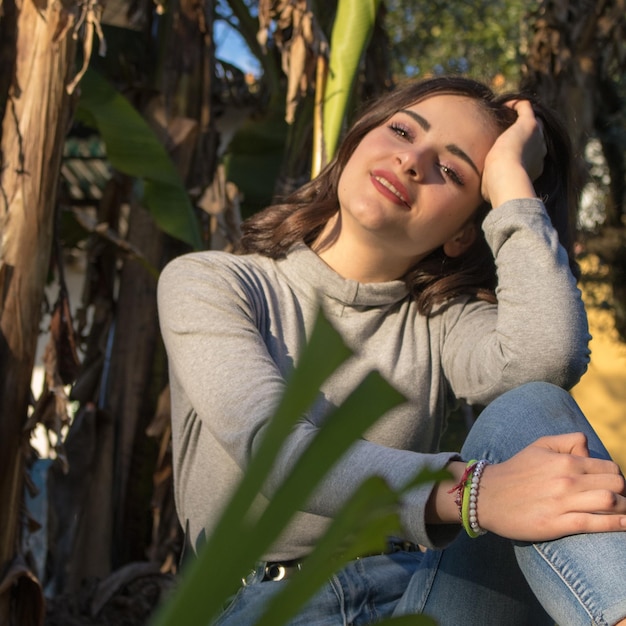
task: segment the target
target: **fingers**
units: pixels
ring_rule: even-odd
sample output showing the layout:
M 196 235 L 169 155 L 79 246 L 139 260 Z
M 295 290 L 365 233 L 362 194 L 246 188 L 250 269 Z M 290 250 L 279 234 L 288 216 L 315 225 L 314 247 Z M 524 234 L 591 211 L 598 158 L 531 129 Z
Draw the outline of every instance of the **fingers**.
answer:
M 582 512 L 594 514 L 613 514 L 626 515 L 626 498 L 624 491 L 623 479 L 619 475 L 609 474 L 585 474 L 559 481 L 553 486 L 553 497 L 563 512 Z
M 562 470 L 564 476 L 575 476 L 584 474 L 611 477 L 615 479 L 607 488 L 614 489 L 618 493 L 626 495 L 626 484 L 620 468 L 616 463 L 610 460 L 590 457 L 586 438 L 583 433 L 571 433 L 559 435 L 542 437 L 528 447 L 542 448 L 563 455 L 558 459 L 563 465 Z M 598 483 L 598 488 L 602 487 Z
M 562 522 L 563 530 L 548 539 L 556 539 L 566 535 L 570 535 L 588 533 L 613 532 L 626 530 L 626 516 L 607 515 L 603 515 L 579 513 L 572 513 L 562 517 Z
M 561 503 L 564 513 L 559 517 L 554 517 L 554 539 L 564 535 L 573 534 L 622 531 L 626 530 L 626 497 L 608 489 L 591 489 L 576 493 L 563 499 Z
M 534 181 L 540 176 L 543 171 L 543 165 L 544 159 L 547 154 L 547 146 L 545 141 L 542 123 L 536 117 L 529 101 L 521 100 L 514 103 L 513 107 L 518 114 L 518 120 L 515 122 L 523 125 L 527 134 L 527 140 L 524 146 L 522 156 L 524 165 L 530 178 Z
M 591 489 L 581 492 L 572 497 L 570 504 L 572 512 L 586 513 L 597 515 L 626 515 L 626 498 L 615 491 L 606 488 L 596 489 Z
M 540 447 L 544 447 L 558 453 L 569 454 L 579 456 L 588 457 L 589 453 L 587 445 L 587 439 L 583 433 L 578 432 L 574 433 L 569 433 L 558 435 L 541 437 L 533 445 Z
M 517 112 L 518 118 L 514 125 L 523 128 L 523 132 L 522 137 L 526 138 L 525 155 L 526 165 L 534 170 L 539 170 L 539 173 L 530 177 L 534 180 L 541 172 L 543 165 L 543 160 L 547 153 L 547 146 L 545 140 L 543 124 L 541 120 L 536 116 L 531 103 L 527 100 L 511 100 L 505 104 Z
M 545 149 L 547 155 L 547 146 L 545 143 L 545 137 L 544 126 L 543 122 L 540 118 L 536 118 L 536 122 L 538 127 L 539 132 L 543 140 Z

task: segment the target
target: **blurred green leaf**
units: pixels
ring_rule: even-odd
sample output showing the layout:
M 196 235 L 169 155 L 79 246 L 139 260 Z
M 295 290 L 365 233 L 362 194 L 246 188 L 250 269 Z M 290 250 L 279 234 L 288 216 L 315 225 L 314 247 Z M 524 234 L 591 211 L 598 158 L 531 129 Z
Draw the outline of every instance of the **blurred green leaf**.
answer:
M 185 186 L 167 152 L 143 117 L 122 94 L 93 69 L 89 69 L 80 82 L 81 93 L 77 118 L 93 121 L 106 145 L 107 158 L 113 167 L 119 171 L 143 181 L 145 204 L 159 227 L 165 232 L 200 250 L 202 244 L 198 224 Z
M 317 394 L 321 384 L 351 353 L 338 335 L 324 317 L 320 315 L 298 366 L 293 373 L 274 418 L 268 424 L 261 443 L 252 459 L 240 485 L 233 496 L 207 543 L 193 562 L 185 575 L 185 583 L 160 615 L 156 624 L 163 626 L 184 623 L 208 623 L 210 617 L 216 613 L 228 597 L 241 583 L 241 579 L 258 558 L 266 547 L 269 540 L 251 532 L 244 522 L 250 508 L 267 476 L 284 440 L 295 422 L 306 410 Z M 204 593 L 207 588 L 211 588 L 211 594 Z M 218 568 L 214 567 L 215 562 L 223 565 Z
M 228 179 L 236 184 L 243 195 L 242 212 L 244 217 L 248 216 L 270 204 L 274 193 L 275 183 L 281 168 L 284 156 L 288 127 L 284 119 L 284 100 L 272 99 L 264 113 L 247 119 L 239 128 L 230 144 L 224 160 Z
M 259 516 L 251 513 L 258 494 L 270 471 L 277 454 L 294 425 L 318 394 L 321 384 L 351 354 L 325 317 L 320 313 L 312 335 L 299 363 L 287 385 L 283 398 L 274 417 L 268 424 L 261 443 L 244 475 L 243 479 L 206 544 L 184 575 L 184 582 L 171 601 L 157 617 L 156 626 L 177 625 L 183 623 L 204 624 L 217 614 L 226 600 L 241 585 L 241 579 L 276 539 L 296 511 L 301 509 L 322 478 L 352 443 L 384 413 L 405 399 L 376 373 L 370 374 L 335 412 L 328 417 L 311 443 Z M 354 539 L 346 554 L 351 555 L 362 549 L 378 548 L 390 530 L 398 528 L 398 520 L 391 510 L 395 497 L 379 479 L 374 487 L 365 487 L 356 494 L 357 502 L 348 506 L 348 512 L 336 522 L 334 538 L 329 539 L 329 546 L 333 545 L 355 517 L 355 512 L 364 506 L 363 498 L 370 498 L 370 504 L 380 504 L 382 510 L 369 512 L 372 528 L 358 528 L 353 531 Z M 318 584 L 317 576 L 311 582 Z
M 386 537 L 398 535 L 401 531 L 398 509 L 401 495 L 390 488 L 382 478 L 374 476 L 367 479 L 333 519 L 329 527 L 306 560 L 301 571 L 272 599 L 257 626 L 272 626 L 285 623 L 296 614 L 332 574 L 357 557 L 369 554 L 382 553 L 386 545 Z M 446 479 L 451 476 L 446 470 L 436 471 L 425 469 L 412 479 L 402 491 L 414 488 L 420 485 Z M 423 624 L 432 623 L 422 621 L 410 623 Z
M 400 525 L 396 507 L 398 500 L 397 496 L 380 477 L 372 477 L 362 484 L 358 491 L 353 495 L 333 521 L 310 555 L 308 555 L 301 571 L 289 581 L 280 593 L 273 597 L 256 626 L 273 626 L 284 623 L 297 614 L 300 609 L 315 593 L 333 573 L 358 556 L 383 551 L 386 537 L 398 533 Z

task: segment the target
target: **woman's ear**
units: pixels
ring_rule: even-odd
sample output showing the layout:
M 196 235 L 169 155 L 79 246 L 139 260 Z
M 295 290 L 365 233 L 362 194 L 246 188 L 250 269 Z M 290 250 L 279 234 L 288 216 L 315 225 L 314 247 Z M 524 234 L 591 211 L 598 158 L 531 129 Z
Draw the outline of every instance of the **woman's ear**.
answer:
M 458 257 L 468 250 L 471 245 L 475 242 L 477 235 L 477 225 L 471 221 L 455 234 L 451 239 L 444 243 L 443 248 L 444 253 L 449 257 L 454 258 Z

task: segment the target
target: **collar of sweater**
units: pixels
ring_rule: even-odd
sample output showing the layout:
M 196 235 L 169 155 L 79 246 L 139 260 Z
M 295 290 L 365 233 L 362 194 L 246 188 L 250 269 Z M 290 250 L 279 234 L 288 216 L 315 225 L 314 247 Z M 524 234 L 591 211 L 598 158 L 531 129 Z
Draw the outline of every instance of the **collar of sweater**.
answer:
M 322 301 L 329 299 L 353 307 L 365 306 L 363 307 L 390 305 L 403 299 L 409 294 L 404 281 L 398 280 L 376 283 L 363 283 L 353 280 L 343 278 L 332 269 L 315 253 L 305 243 L 298 243 L 292 247 L 285 258 L 278 261 L 278 267 L 296 289 L 309 291 L 311 287 Z

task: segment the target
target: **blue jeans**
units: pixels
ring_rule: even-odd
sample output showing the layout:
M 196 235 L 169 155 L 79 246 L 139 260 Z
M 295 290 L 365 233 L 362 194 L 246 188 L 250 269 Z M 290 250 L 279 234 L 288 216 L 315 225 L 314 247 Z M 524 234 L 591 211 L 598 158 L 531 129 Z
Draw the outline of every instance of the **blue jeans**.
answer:
M 626 532 L 579 535 L 541 543 L 513 542 L 489 533 L 473 540 L 461 533 L 447 549 L 421 552 L 401 552 L 355 560 L 331 578 L 290 624 L 294 626 L 340 626 L 372 624 L 385 617 L 421 613 L 432 616 L 440 626 L 532 626 L 553 625 L 555 621 L 561 626 L 596 625 L 611 626 L 626 616 Z M 504 394 L 482 412 L 468 436 L 461 453 L 464 459 L 485 458 L 495 463 L 503 461 L 542 436 L 574 432 L 585 432 L 591 456 L 609 459 L 608 453 L 568 393 L 552 385 L 541 383 L 531 383 Z M 254 623 L 266 601 L 289 581 L 261 582 L 260 569 L 241 590 L 217 622 L 218 626 L 248 626 Z

